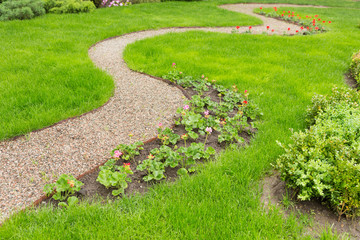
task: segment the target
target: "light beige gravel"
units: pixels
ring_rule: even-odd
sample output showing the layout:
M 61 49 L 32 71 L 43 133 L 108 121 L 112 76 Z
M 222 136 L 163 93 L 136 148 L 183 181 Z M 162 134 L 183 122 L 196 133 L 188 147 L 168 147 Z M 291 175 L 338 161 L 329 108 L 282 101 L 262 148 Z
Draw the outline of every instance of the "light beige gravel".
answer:
M 233 27 L 225 28 L 176 28 L 146 31 L 133 33 L 103 41 L 89 49 L 89 56 L 97 66 L 110 74 L 114 79 L 116 86 L 114 95 L 107 104 L 95 111 L 73 119 L 69 119 L 56 125 L 13 140 L 0 142 L 0 222 L 6 218 L 14 211 L 30 205 L 41 196 L 43 187 L 47 182 L 55 180 L 60 174 L 67 173 L 77 176 L 105 161 L 110 155 L 110 150 L 121 143 L 128 143 L 138 140 L 146 140 L 156 135 L 156 125 L 160 122 L 169 127 L 175 111 L 183 102 L 183 96 L 180 90 L 156 79 L 129 70 L 122 58 L 124 48 L 135 41 L 171 32 L 181 32 L 195 30 L 230 33 Z M 225 9 L 240 12 L 260 18 L 265 23 L 261 26 L 253 26 L 252 34 L 263 33 L 268 25 L 275 30 L 275 34 L 282 34 L 290 27 L 293 34 L 299 27 L 291 24 L 257 15 L 252 12 L 254 8 L 275 6 L 268 4 L 235 4 L 220 6 Z M 239 33 L 248 30 L 248 26 L 239 28 Z M 277 6 L 296 6 L 292 5 L 276 4 Z M 134 137 L 130 139 L 128 133 L 133 133 Z

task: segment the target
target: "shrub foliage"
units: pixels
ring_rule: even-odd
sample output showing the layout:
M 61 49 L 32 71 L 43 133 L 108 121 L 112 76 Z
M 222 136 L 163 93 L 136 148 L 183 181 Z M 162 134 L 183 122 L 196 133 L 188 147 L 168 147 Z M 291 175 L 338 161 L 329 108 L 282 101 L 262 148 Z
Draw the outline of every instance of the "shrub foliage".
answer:
M 89 12 L 95 9 L 96 8 L 93 2 L 89 1 L 75 0 L 44 0 L 44 4 L 46 12 L 51 13 L 72 13 Z
M 360 79 L 360 52 L 357 53 L 352 56 L 352 61 L 350 67 L 350 73 L 353 78 L 359 83 Z
M 324 96 L 318 95 L 313 98 L 313 104 L 307 109 L 307 122 L 311 124 L 310 128 L 304 131 L 295 132 L 292 137 L 293 143 L 286 146 L 280 145 L 284 148 L 285 152 L 277 161 L 277 167 L 280 171 L 282 179 L 286 182 L 288 186 L 297 190 L 297 197 L 301 200 L 309 200 L 313 198 L 319 198 L 328 203 L 340 216 L 344 214 L 348 217 L 353 217 L 359 215 L 360 197 L 360 113 L 359 103 L 360 94 L 355 90 L 334 88 L 331 96 Z
M 40 0 L 8 0 L 10 1 L 3 2 L 0 6 L 0 21 L 3 21 L 19 19 L 20 20 L 29 19 L 45 14 L 45 11 L 43 6 L 43 2 Z

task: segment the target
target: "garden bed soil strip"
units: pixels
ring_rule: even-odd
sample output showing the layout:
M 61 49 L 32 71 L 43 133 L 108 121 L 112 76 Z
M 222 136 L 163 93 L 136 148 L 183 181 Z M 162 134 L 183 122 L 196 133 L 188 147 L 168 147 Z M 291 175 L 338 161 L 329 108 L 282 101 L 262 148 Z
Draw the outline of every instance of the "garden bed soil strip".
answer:
M 143 193 L 147 191 L 148 187 L 159 182 L 154 180 L 146 182 L 142 179 L 146 175 L 146 171 L 142 171 L 136 170 L 137 167 L 142 160 L 146 159 L 152 149 L 158 148 L 162 145 L 161 141 L 156 137 L 144 143 L 143 150 L 140 151 L 140 155 L 136 156 L 132 162 L 131 160 L 131 168 L 135 174 L 129 176 L 132 181 L 128 183 L 128 188 L 125 189 L 125 194 L 129 195 L 139 193 Z M 86 199 L 90 200 L 97 199 L 100 197 L 105 200 L 108 199 L 114 199 L 119 198 L 112 196 L 112 188 L 106 189 L 103 185 L 96 181 L 99 173 L 99 167 L 106 162 L 81 175 L 76 178 L 84 183 L 81 190 L 76 195 L 81 199 Z M 226 148 L 226 143 L 219 143 L 218 140 L 219 132 L 214 130 L 207 138 L 206 147 L 211 147 L 215 149 L 217 153 Z M 174 181 L 177 177 L 177 170 L 181 167 L 179 166 L 175 168 L 167 167 L 165 174 L 166 178 L 159 181 Z M 256 132 L 256 129 L 249 127 L 239 134 L 244 139 L 244 143 L 238 144 L 242 146 L 249 143 L 252 135 Z M 211 88 L 209 91 L 205 92 L 203 96 L 208 96 L 212 99 L 214 99 L 218 104 L 220 101 L 217 90 Z M 48 205 L 50 203 L 56 207 L 60 201 L 44 197 L 37 202 L 37 205 L 43 202 Z M 175 134 L 182 135 L 187 133 L 183 125 L 174 125 L 172 128 Z M 196 141 L 189 139 L 186 142 L 188 147 L 193 142 L 205 142 L 205 136 L 200 136 Z M 196 93 L 196 92 L 191 89 L 182 89 L 189 98 Z M 179 148 L 185 146 L 183 141 L 179 139 L 179 142 L 175 145 Z M 117 165 L 122 166 L 123 164 L 128 162 L 121 159 L 117 161 Z M 231 118 L 235 113 L 231 113 Z M 251 121 L 248 119 L 249 126 Z M 172 144 L 170 147 L 174 147 Z
M 208 28 L 204 27 L 193 27 L 191 28 L 174 28 L 136 32 L 105 40 L 94 45 L 89 51 L 89 55 L 96 65 L 107 72 L 114 78 L 115 86 L 114 96 L 103 106 L 86 114 L 65 120 L 59 123 L 41 130 L 32 132 L 24 136 L 0 142 L 0 159 L 2 167 L 0 177 L 0 222 L 10 216 L 11 212 L 31 205 L 42 194 L 42 190 L 45 183 L 52 182 L 59 176 L 65 173 L 77 176 L 93 168 L 103 162 L 108 158 L 110 150 L 120 143 L 128 144 L 132 141 L 148 139 L 155 135 L 157 123 L 162 122 L 164 127 L 169 126 L 176 109 L 183 104 L 183 95 L 179 89 L 170 86 L 145 75 L 131 71 L 126 65 L 122 58 L 122 53 L 126 45 L 142 39 L 172 32 L 183 32 L 193 30 L 230 33 L 233 28 L 229 27 Z M 221 6 L 222 8 L 255 16 L 263 20 L 265 25 L 253 26 L 252 33 L 259 34 L 265 31 L 267 25 L 274 26 L 275 32 L 272 34 L 283 34 L 284 29 L 291 28 L 290 34 L 294 34 L 298 26 L 262 16 L 252 13 L 253 9 L 260 7 L 286 6 L 297 7 L 297 5 L 271 4 L 233 4 Z M 240 27 L 239 33 L 247 31 L 249 27 Z M 129 138 L 128 133 L 134 134 L 133 140 Z

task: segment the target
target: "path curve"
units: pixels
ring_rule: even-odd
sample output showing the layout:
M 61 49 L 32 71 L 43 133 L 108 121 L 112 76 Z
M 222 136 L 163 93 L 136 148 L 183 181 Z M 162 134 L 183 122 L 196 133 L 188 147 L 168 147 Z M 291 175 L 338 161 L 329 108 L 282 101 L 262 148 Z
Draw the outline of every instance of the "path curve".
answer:
M 129 132 L 134 134 L 132 141 L 139 140 L 145 141 L 155 135 L 157 125 L 160 121 L 166 126 L 170 126 L 176 109 L 183 104 L 183 94 L 179 89 L 163 82 L 142 74 L 131 71 L 122 59 L 122 53 L 127 45 L 142 39 L 172 32 L 183 32 L 191 30 L 201 30 L 215 32 L 230 33 L 233 27 L 223 27 L 211 28 L 172 28 L 131 33 L 99 42 L 89 49 L 89 56 L 98 67 L 104 70 L 114 78 L 116 87 L 114 95 L 106 105 L 94 111 L 76 118 L 69 119 L 58 124 L 16 139 L 0 142 L 0 222 L 9 216 L 12 211 L 30 205 L 41 196 L 43 187 L 47 181 L 52 181 L 62 174 L 67 173 L 77 176 L 103 162 L 110 157 L 109 151 L 121 143 L 130 143 Z M 296 25 L 254 14 L 252 9 L 260 7 L 297 7 L 297 5 L 281 4 L 231 4 L 221 6 L 221 8 L 246 14 L 260 18 L 265 24 L 252 27 L 252 34 L 258 34 L 266 31 L 266 25 L 276 30 L 273 34 L 282 34 L 290 27 L 292 34 L 300 28 Z M 248 30 L 248 26 L 239 28 L 239 33 Z M 300 7 L 310 7 L 304 5 Z

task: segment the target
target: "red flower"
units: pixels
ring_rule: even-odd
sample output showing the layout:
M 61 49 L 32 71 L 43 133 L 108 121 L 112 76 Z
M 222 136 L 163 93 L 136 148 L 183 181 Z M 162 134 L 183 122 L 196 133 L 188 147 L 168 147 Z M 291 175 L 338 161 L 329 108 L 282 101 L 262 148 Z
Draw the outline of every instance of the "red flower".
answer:
M 245 100 L 244 99 L 243 104 L 247 104 L 249 103 Z
M 309 29 L 309 27 L 306 28 Z
M 260 7 L 260 11 L 261 10 L 264 8 Z
M 241 27 L 237 26 L 236 25 L 236 29 L 239 29 Z
M 293 18 L 295 15 L 292 15 Z
M 315 23 L 313 23 L 313 26 L 315 26 Z
M 318 15 L 315 15 L 315 17 L 318 17 Z
M 269 30 L 269 28 L 271 27 L 267 26 L 267 30 Z
M 280 15 L 283 17 L 284 15 L 285 14 Z
M 299 17 L 299 21 L 301 18 L 302 17 Z
M 301 30 L 305 29 L 303 28 L 305 27 L 301 26 Z
M 252 28 L 252 26 L 249 26 L 249 30 L 253 29 Z
M 323 21 L 324 24 L 326 21 Z
M 283 11 L 283 13 L 286 13 L 286 11 Z
M 274 32 L 274 29 L 270 30 L 273 32 Z
M 321 21 L 320 17 L 318 20 L 319 21 Z
M 297 33 L 300 31 L 296 30 L 296 34 Z
M 288 28 L 288 31 L 290 31 L 290 28 Z
M 290 18 L 290 15 L 287 16 Z
M 320 28 L 316 27 L 315 26 L 315 30 L 318 30 Z
M 274 7 L 274 11 L 277 11 L 277 7 Z
M 294 12 L 291 13 L 294 14 Z
M 331 22 L 332 21 L 329 21 L 329 25 Z
M 288 11 L 289 14 L 291 11 Z

